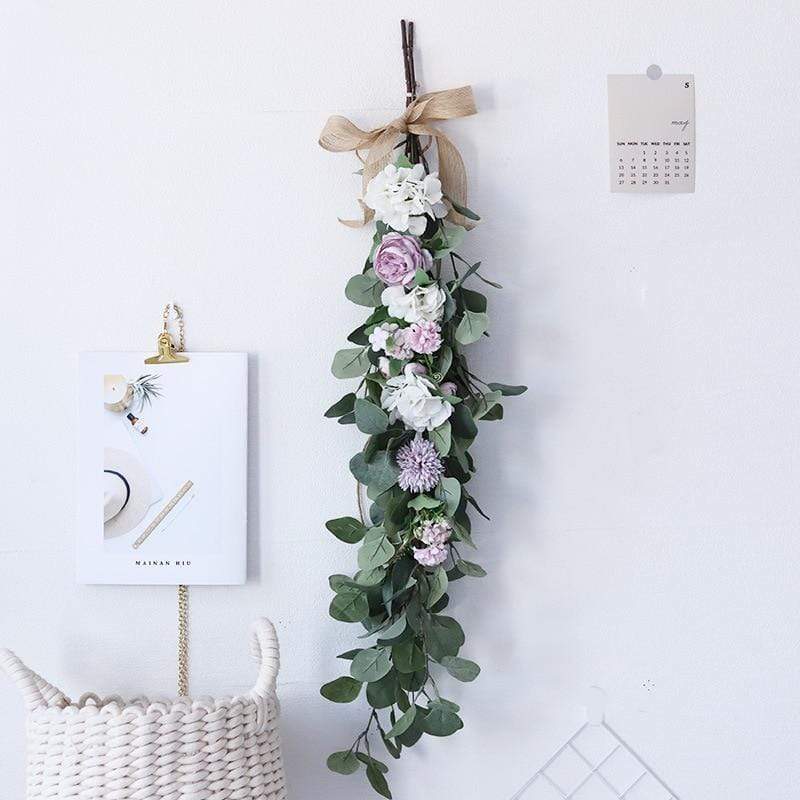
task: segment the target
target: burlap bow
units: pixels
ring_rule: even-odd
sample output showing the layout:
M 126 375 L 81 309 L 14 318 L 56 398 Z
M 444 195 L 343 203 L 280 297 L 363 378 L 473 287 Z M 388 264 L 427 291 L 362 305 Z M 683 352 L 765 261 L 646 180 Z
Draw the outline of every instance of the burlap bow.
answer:
M 444 194 L 457 205 L 466 206 L 467 186 L 464 164 L 459 151 L 445 134 L 430 124 L 433 121 L 464 117 L 477 113 L 471 86 L 425 94 L 412 102 L 401 116 L 381 127 L 365 132 L 343 116 L 330 116 L 320 136 L 319 143 L 324 149 L 334 152 L 355 151 L 363 162 L 362 185 L 364 193 L 370 180 L 390 162 L 399 137 L 407 133 L 432 137 L 437 143 L 439 176 Z M 359 227 L 373 218 L 374 212 L 359 201 L 362 208 L 363 220 L 341 221 L 352 227 Z M 465 221 L 461 215 L 451 211 L 450 218 L 462 225 Z M 365 158 L 360 155 L 361 150 L 368 151 Z

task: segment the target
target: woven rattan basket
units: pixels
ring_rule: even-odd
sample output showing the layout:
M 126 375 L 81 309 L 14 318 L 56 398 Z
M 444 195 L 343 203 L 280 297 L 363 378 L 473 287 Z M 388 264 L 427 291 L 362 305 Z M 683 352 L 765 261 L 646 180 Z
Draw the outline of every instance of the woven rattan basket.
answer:
M 103 699 L 88 693 L 75 702 L 24 665 L 10 650 L 0 650 L 0 666 L 16 681 L 27 703 L 27 800 L 48 798 L 86 800 L 284 800 L 286 794 L 278 728 L 279 709 L 274 687 L 279 667 L 279 649 L 274 627 L 267 619 L 259 619 L 252 628 L 252 654 L 261 663 L 255 687 L 245 695 L 215 699 L 204 697 L 158 702 L 139 697 L 127 702 L 116 696 Z

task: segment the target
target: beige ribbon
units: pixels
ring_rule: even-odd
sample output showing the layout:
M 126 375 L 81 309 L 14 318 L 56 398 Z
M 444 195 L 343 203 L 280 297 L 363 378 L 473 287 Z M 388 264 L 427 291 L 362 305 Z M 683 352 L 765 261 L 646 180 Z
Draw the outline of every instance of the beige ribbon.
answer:
M 343 116 L 330 116 L 319 138 L 319 143 L 324 149 L 334 152 L 354 151 L 363 162 L 362 185 L 364 193 L 371 179 L 390 163 L 399 135 L 412 134 L 430 137 L 437 142 L 438 160 L 438 172 L 445 195 L 456 204 L 466 207 L 467 195 L 467 184 L 464 164 L 458 149 L 443 132 L 432 126 L 430 122 L 468 116 L 477 113 L 471 86 L 425 94 L 412 102 L 401 116 L 381 127 L 365 132 Z M 375 213 L 359 200 L 363 216 L 362 220 L 340 220 L 349 227 L 360 227 L 372 219 Z M 449 218 L 460 225 L 467 221 L 452 209 Z M 368 151 L 365 158 L 360 155 L 361 150 Z

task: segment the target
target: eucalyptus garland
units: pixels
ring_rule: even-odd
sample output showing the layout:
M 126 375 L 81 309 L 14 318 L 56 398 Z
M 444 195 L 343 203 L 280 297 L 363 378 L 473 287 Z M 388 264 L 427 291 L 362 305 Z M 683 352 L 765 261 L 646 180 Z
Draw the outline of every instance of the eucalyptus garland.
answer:
M 429 171 L 417 137 L 410 133 L 396 145 L 406 151 L 369 180 L 362 203 L 374 213 L 375 229 L 371 250 L 361 273 L 349 278 L 344 295 L 355 304 L 371 309 L 368 318 L 347 337 L 352 346 L 336 352 L 331 371 L 339 379 L 360 379 L 356 392 L 349 392 L 324 413 L 342 424 L 353 424 L 368 437 L 362 451 L 352 456 L 348 468 L 358 483 L 359 519 L 348 516 L 326 521 L 326 528 L 341 541 L 357 546 L 357 570 L 352 576 L 337 574 L 328 578 L 333 595 L 328 612 L 336 620 L 361 626 L 363 645 L 338 656 L 349 663 L 349 673 L 321 686 L 321 695 L 335 703 L 351 703 L 364 693 L 369 708 L 365 725 L 346 749 L 331 754 L 326 762 L 332 771 L 348 775 L 362 768 L 375 792 L 390 799 L 386 765 L 376 755 L 379 742 L 393 759 L 424 736 L 451 736 L 463 727 L 459 706 L 444 696 L 446 676 L 468 683 L 479 676 L 480 666 L 460 653 L 466 637 L 456 618 L 446 614 L 452 583 L 465 577 L 480 578 L 487 572 L 468 555 L 474 548 L 469 508 L 488 520 L 468 485 L 476 469 L 470 449 L 478 433 L 478 423 L 503 419 L 503 397 L 522 394 L 527 387 L 485 382 L 471 371 L 463 349 L 488 334 L 487 298 L 474 288 L 475 281 L 502 288 L 482 274 L 480 262 L 470 263 L 458 253 L 467 228 L 447 220 L 478 221 L 478 215 L 444 195 L 438 173 Z M 362 486 L 370 503 L 363 511 Z

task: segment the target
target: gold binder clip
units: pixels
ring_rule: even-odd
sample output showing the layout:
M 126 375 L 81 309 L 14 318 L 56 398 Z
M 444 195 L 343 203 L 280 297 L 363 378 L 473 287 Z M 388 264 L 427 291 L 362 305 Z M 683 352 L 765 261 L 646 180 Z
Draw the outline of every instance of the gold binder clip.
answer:
M 157 354 L 145 359 L 144 364 L 160 364 L 185 363 L 189 361 L 188 357 L 179 354 L 184 348 L 184 328 L 183 315 L 179 306 L 172 301 L 165 306 L 162 314 L 163 322 L 162 331 L 157 338 Z M 179 332 L 179 342 L 177 348 L 172 338 L 168 330 L 169 313 L 170 307 L 174 310 Z

